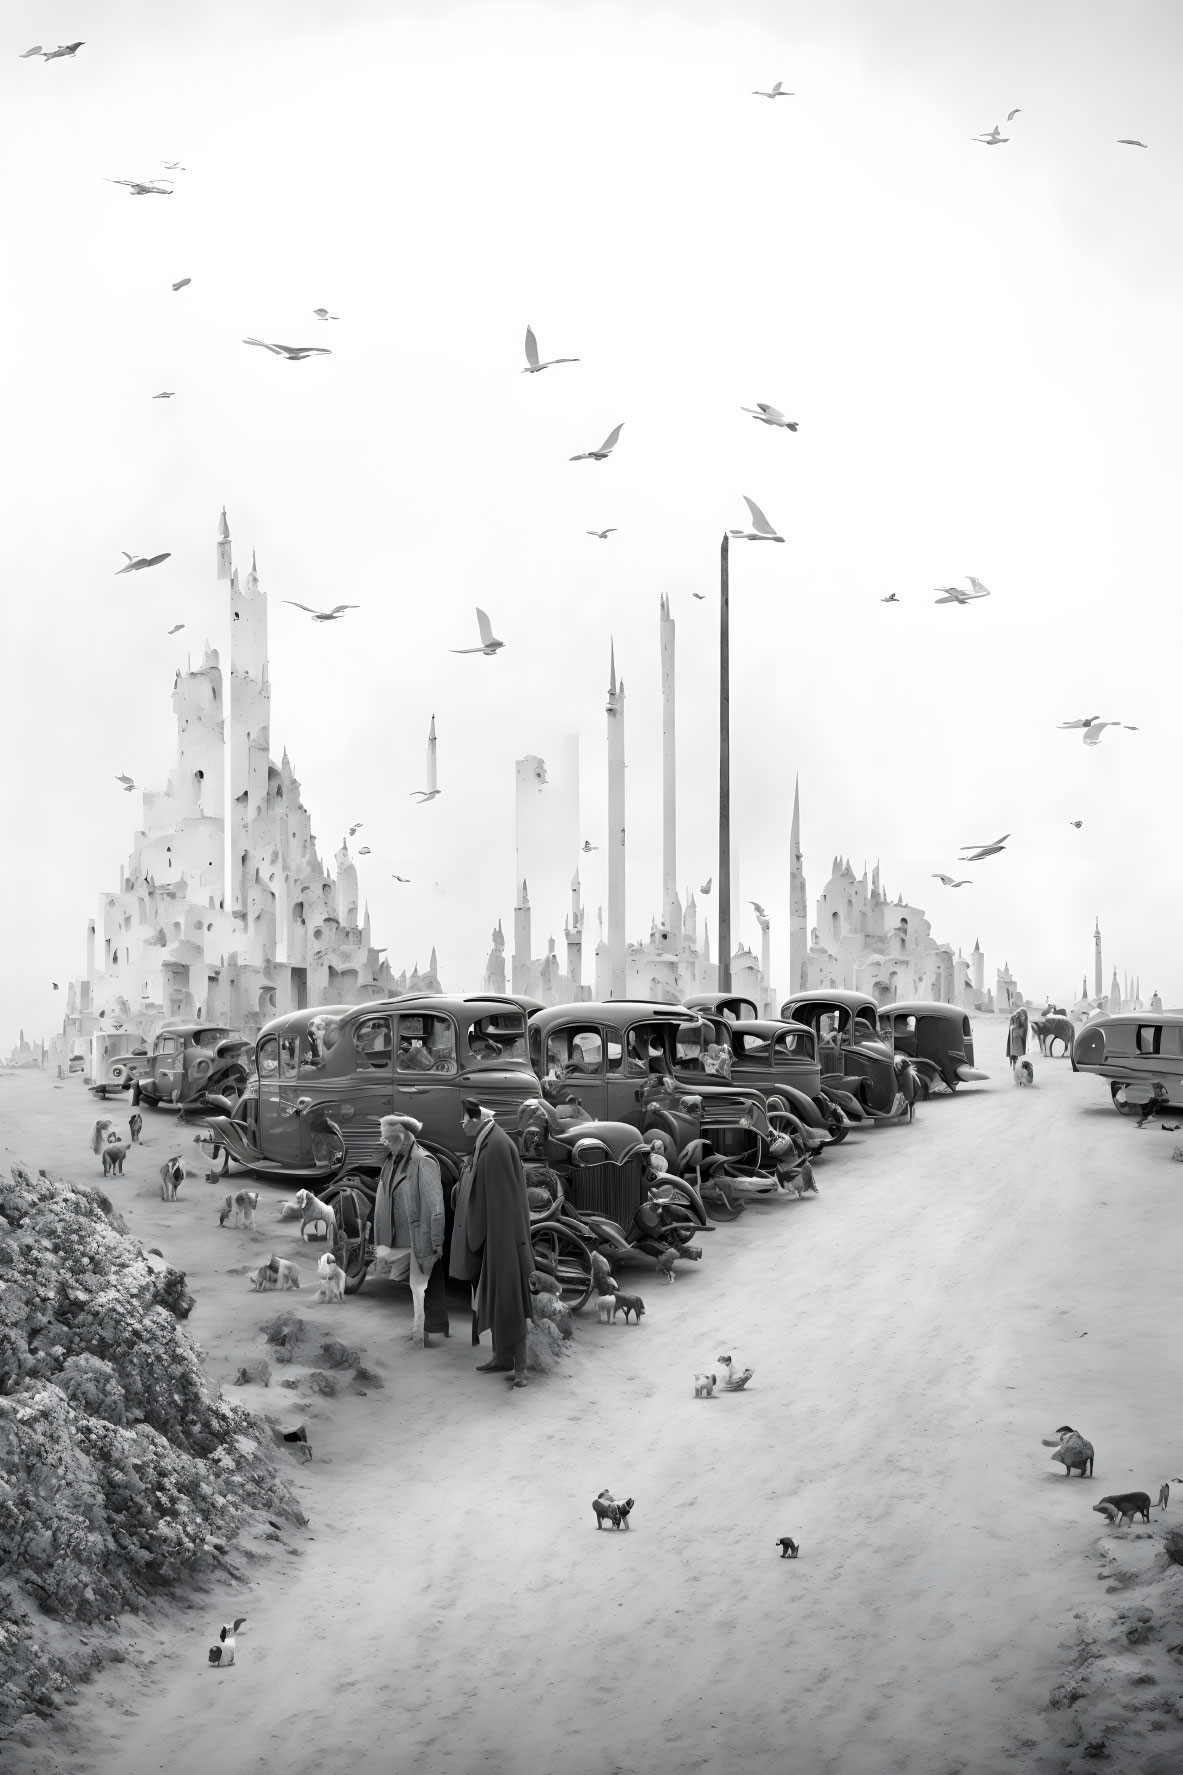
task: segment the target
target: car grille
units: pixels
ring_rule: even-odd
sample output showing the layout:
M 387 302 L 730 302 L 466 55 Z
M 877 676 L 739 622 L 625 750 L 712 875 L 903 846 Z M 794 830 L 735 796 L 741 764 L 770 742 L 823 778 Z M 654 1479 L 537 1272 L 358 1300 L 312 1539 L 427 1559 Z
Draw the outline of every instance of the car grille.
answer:
M 601 1214 L 616 1221 L 626 1231 L 646 1192 L 645 1179 L 647 1160 L 639 1155 L 618 1164 L 609 1162 L 574 1167 L 565 1177 L 565 1192 L 574 1209 Z

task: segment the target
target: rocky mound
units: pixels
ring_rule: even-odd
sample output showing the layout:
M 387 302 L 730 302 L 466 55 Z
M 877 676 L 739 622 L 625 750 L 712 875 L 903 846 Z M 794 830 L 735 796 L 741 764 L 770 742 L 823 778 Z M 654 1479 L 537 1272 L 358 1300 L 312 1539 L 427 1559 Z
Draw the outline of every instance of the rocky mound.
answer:
M 235 1531 L 256 1510 L 303 1522 L 301 1507 L 274 1471 L 270 1435 L 248 1411 L 210 1390 L 197 1349 L 179 1323 L 194 1305 L 181 1273 L 146 1255 L 102 1192 L 16 1167 L 0 1187 L 0 1737 L 23 1712 L 52 1710 L 55 1693 L 81 1667 L 74 1636 L 62 1632 L 134 1608 L 142 1597 L 210 1567 Z

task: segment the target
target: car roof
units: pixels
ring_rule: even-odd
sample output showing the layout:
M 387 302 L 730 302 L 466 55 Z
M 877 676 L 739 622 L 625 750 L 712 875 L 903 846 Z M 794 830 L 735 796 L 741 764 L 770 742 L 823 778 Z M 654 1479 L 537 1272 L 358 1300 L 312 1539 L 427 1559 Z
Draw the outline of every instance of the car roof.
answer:
M 641 1000 L 576 1002 L 547 1008 L 531 1015 L 530 1026 L 545 1030 L 560 1022 L 597 1022 L 612 1026 L 643 1021 L 675 1023 L 698 1022 L 698 1014 L 679 1004 Z
M 787 1031 L 793 1033 L 802 1032 L 812 1034 L 808 1026 L 792 1020 L 776 1018 L 776 1019 L 743 1019 L 729 1026 L 740 1035 L 750 1032 L 771 1037 Z
M 472 1019 L 482 1015 L 503 1015 L 516 1007 L 508 999 L 482 996 L 466 997 L 455 995 L 408 994 L 397 997 L 363 1001 L 355 1004 L 308 1007 L 271 1019 L 260 1031 L 260 1037 L 276 1034 L 305 1033 L 313 1020 L 320 1017 L 333 1017 L 339 1022 L 354 1021 L 367 1017 L 394 1013 L 405 1014 L 447 1014 Z
M 871 995 L 845 990 L 825 990 L 819 989 L 792 995 L 782 1002 L 787 1005 L 819 1004 L 828 1003 L 853 1009 L 869 1006 L 878 1013 L 879 1008 Z
M 967 1014 L 961 1007 L 938 1001 L 899 1001 L 880 1007 L 881 1013 L 887 1015 L 898 1013 L 913 1015 L 931 1015 L 961 1018 Z
M 215 1030 L 224 1030 L 227 1035 L 234 1033 L 231 1025 L 207 1022 L 177 1022 L 162 1026 L 157 1032 L 157 1037 L 168 1035 L 186 1035 Z
M 1092 1017 L 1089 1021 L 1081 1026 L 1081 1030 L 1093 1028 L 1103 1025 L 1111 1026 L 1119 1024 L 1137 1026 L 1169 1025 L 1174 1026 L 1183 1024 L 1183 1009 L 1175 1010 L 1111 1013 Z

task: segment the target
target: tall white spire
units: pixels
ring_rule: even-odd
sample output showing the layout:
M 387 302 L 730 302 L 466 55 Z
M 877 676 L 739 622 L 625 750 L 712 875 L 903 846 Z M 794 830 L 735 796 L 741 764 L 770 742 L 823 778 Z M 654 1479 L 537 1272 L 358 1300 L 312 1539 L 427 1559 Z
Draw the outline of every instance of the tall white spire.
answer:
M 808 910 L 803 858 L 800 842 L 799 779 L 795 777 L 794 798 L 790 838 L 790 972 L 789 991 L 794 994 L 808 989 Z
M 680 941 L 679 918 L 676 883 L 676 748 L 675 725 L 675 658 L 676 626 L 671 616 L 668 598 L 663 592 L 660 599 L 659 626 L 662 689 L 662 754 L 663 766 L 662 789 L 662 914 L 675 945 Z
M 610 652 L 610 684 L 606 706 L 608 760 L 608 997 L 622 1000 L 626 995 L 626 941 L 625 918 L 626 844 L 625 816 L 626 804 L 625 779 L 625 697 L 623 680 L 617 683 L 613 642 Z

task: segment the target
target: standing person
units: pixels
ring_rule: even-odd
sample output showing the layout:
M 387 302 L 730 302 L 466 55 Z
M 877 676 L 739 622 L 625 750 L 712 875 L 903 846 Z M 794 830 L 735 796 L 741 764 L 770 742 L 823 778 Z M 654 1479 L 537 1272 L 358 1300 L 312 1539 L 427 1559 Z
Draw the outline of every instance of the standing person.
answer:
M 527 1386 L 526 1338 L 531 1302 L 528 1279 L 533 1269 L 528 1201 L 522 1164 L 514 1142 L 475 1099 L 462 1100 L 461 1131 L 475 1142 L 469 1167 L 457 1188 L 456 1216 L 449 1266 L 454 1277 L 470 1280 L 479 1273 L 474 1294 L 474 1343 L 485 1329 L 492 1331 L 493 1355 L 477 1372 L 504 1372 L 516 1388 Z
M 375 1273 L 410 1284 L 414 1310 L 412 1338 L 416 1348 L 430 1347 L 430 1330 L 449 1334 L 442 1259 L 445 1235 L 445 1210 L 439 1162 L 416 1141 L 423 1125 L 412 1117 L 386 1116 L 380 1120 L 379 1136 L 389 1155 L 382 1167 L 374 1207 Z M 439 1276 L 432 1303 L 432 1325 L 426 1326 L 425 1299 L 432 1276 Z
M 1029 1023 L 1029 1015 L 1025 1008 L 1020 1007 L 1012 1013 L 1009 1023 L 1006 1050 L 1013 1072 L 1017 1059 L 1026 1054 Z

